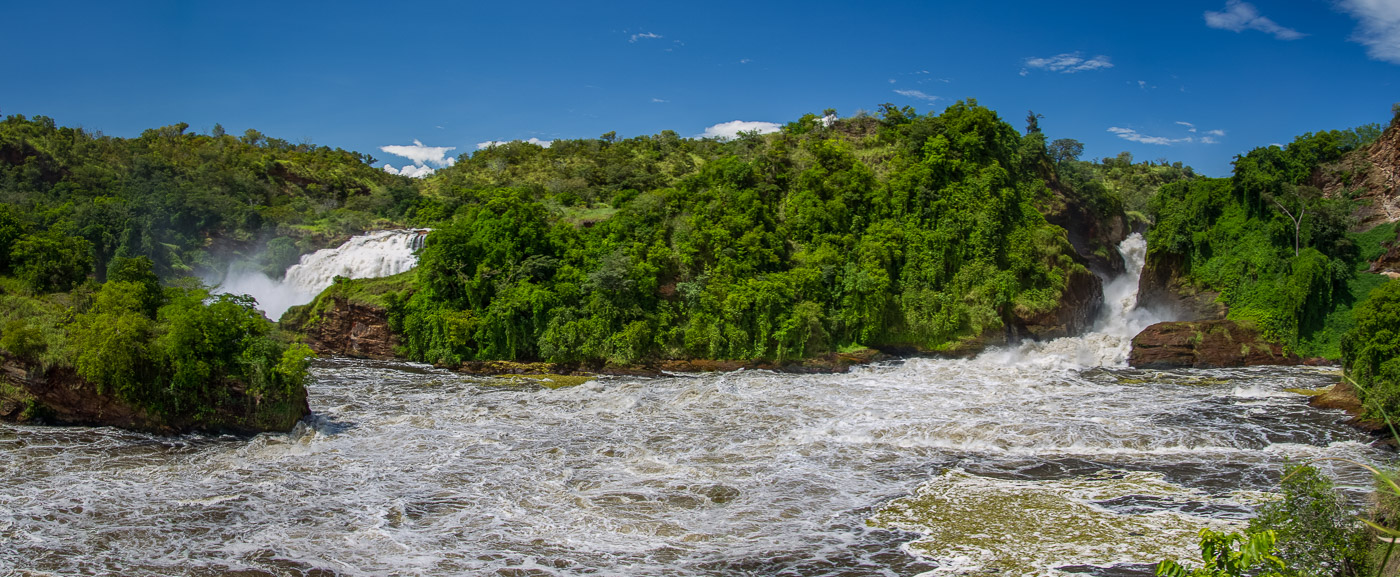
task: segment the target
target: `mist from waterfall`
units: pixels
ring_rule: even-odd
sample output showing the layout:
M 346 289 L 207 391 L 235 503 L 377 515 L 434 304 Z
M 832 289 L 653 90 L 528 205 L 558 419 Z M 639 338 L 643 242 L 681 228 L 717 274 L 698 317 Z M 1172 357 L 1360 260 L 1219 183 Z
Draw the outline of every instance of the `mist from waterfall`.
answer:
M 234 263 L 222 280 L 217 283 L 216 293 L 247 294 L 256 298 L 259 307 L 269 318 L 276 320 L 290 307 L 308 303 L 323 290 L 331 285 L 336 275 L 354 279 L 387 277 L 410 270 L 417 264 L 416 250 L 421 248 L 428 229 L 377 231 L 353 237 L 338 247 L 319 250 L 301 257 L 300 262 L 289 267 L 281 280 L 274 279 L 247 263 Z

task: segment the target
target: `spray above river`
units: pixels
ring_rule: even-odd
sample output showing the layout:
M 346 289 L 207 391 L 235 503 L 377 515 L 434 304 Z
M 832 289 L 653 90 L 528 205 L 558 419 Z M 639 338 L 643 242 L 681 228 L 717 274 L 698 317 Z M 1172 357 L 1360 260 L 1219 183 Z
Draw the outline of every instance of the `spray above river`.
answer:
M 1140 314 L 1109 283 L 1107 312 L 1095 334 L 986 352 L 975 359 L 916 359 L 857 368 L 846 374 L 805 375 L 752 371 L 653 378 L 607 377 L 557 391 L 509 380 L 472 377 L 417 364 L 318 359 L 308 386 L 315 415 L 290 434 L 263 434 L 252 439 L 200 436 L 163 438 L 116 430 L 0 426 L 0 574 L 270 575 L 612 575 L 817 576 L 914 575 L 933 570 L 1043 576 L 1094 564 L 1096 574 L 1124 574 L 1165 557 L 1196 558 L 1196 527 L 1237 528 L 1287 463 L 1329 456 L 1376 462 L 1389 458 L 1336 412 L 1314 408 L 1288 389 L 1316 389 L 1335 381 L 1335 375 L 1309 366 L 1218 370 L 1140 371 L 1122 367 L 1121 350 Z M 1370 476 L 1322 460 L 1343 485 L 1365 486 Z M 1134 265 L 1137 238 L 1122 247 L 1131 269 Z
M 259 307 L 270 318 L 276 320 L 290 307 L 308 303 L 323 290 L 331 285 L 336 275 L 354 279 L 386 277 L 410 270 L 417 264 L 416 252 L 423 244 L 428 229 L 377 231 L 353 237 L 340 246 L 321 250 L 302 256 L 299 263 L 289 267 L 281 280 L 272 279 L 251 267 L 241 264 L 234 264 L 220 284 L 217 293 L 250 294 L 258 301 Z

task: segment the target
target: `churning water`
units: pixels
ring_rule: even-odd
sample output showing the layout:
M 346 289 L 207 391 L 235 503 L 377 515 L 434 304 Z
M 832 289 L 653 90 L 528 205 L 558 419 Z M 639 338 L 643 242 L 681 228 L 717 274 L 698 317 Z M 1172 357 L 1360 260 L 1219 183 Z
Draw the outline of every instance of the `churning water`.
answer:
M 319 250 L 301 257 L 300 262 L 289 267 L 281 280 L 273 279 L 244 263 L 235 263 L 218 285 L 218 292 L 250 295 L 257 299 L 260 309 L 275 321 L 290 307 L 308 303 L 318 294 L 332 284 L 335 276 L 342 276 L 354 279 L 387 277 L 410 270 L 417 264 L 416 250 L 421 248 L 427 229 L 377 231 L 353 237 L 338 247 Z
M 755 371 L 657 378 L 603 377 L 574 388 L 554 389 L 466 376 L 415 364 L 332 359 L 316 361 L 310 387 L 315 415 L 290 434 L 264 434 L 250 439 L 198 436 L 163 438 L 113 430 L 0 425 L 0 574 L 255 575 L 911 575 L 929 571 L 998 570 L 1004 574 L 1042 574 L 1093 565 L 1128 574 L 1164 557 L 1193 558 L 1195 529 L 1239 525 L 1288 463 L 1330 455 L 1376 462 L 1388 458 L 1332 411 L 1314 409 L 1285 389 L 1325 387 L 1336 375 L 1312 367 L 1140 372 L 1120 366 L 1118 353 L 1101 353 L 1110 363 L 1082 363 L 1082 349 L 1121 343 L 1092 335 L 960 360 L 917 359 L 864 367 L 840 375 L 794 375 Z M 1365 485 L 1365 473 L 1339 466 L 1329 470 L 1348 484 Z

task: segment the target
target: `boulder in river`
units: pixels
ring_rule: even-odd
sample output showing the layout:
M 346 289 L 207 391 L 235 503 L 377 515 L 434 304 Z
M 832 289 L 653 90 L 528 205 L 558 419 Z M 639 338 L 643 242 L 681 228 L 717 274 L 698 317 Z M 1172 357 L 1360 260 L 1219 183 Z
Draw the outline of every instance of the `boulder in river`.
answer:
M 1209 321 L 1165 322 L 1151 325 L 1133 338 L 1129 364 L 1136 368 L 1162 369 L 1167 368 L 1212 368 L 1269 365 L 1300 365 L 1305 361 L 1295 354 L 1285 353 L 1280 345 L 1264 340 L 1257 331 L 1230 320 L 1207 320 Z

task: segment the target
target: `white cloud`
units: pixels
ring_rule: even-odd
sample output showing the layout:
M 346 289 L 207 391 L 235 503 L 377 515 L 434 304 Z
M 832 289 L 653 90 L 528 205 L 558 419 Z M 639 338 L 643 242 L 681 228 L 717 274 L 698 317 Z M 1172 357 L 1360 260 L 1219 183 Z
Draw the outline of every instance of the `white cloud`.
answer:
M 398 145 L 381 146 L 380 150 L 386 153 L 409 159 L 419 168 L 429 164 L 439 167 L 450 166 L 455 163 L 455 157 L 448 156 L 447 153 L 455 149 L 455 147 L 431 147 L 423 145 L 420 141 L 415 139 L 412 146 Z
M 648 32 L 633 34 L 630 37 L 629 42 L 634 43 L 641 39 L 658 39 L 663 38 L 663 36 L 656 34 Z
M 1204 17 L 1208 27 L 1239 32 L 1249 29 L 1260 31 L 1272 35 L 1281 40 L 1294 40 L 1307 36 L 1295 30 L 1281 26 L 1270 19 L 1261 15 L 1252 4 L 1238 0 L 1227 0 L 1224 12 L 1205 11 Z M 1377 3 L 1389 0 L 1373 0 Z
M 1214 136 L 1218 136 L 1222 137 L 1226 134 L 1224 130 L 1217 129 L 1213 130 L 1207 131 L 1207 134 Z
M 1121 138 L 1134 142 L 1159 145 L 1171 145 L 1177 143 L 1188 142 L 1192 142 L 1194 138 L 1188 137 L 1174 139 L 1158 136 L 1151 136 L 1142 134 L 1133 129 L 1117 127 L 1109 127 L 1108 131 L 1115 134 Z
M 918 90 L 906 89 L 902 90 L 894 90 L 895 93 L 902 96 L 933 102 L 939 99 L 941 97 L 930 95 Z
M 653 97 L 650 102 L 657 103 L 668 103 L 671 101 L 667 100 Z
M 1219 142 L 1212 136 L 1203 136 L 1200 140 L 1201 143 L 1208 144 L 1214 144 Z
M 476 144 L 478 150 L 490 148 L 496 146 L 503 145 L 513 141 L 485 141 Z M 537 145 L 548 149 L 552 143 L 552 141 L 541 140 L 533 137 L 523 141 L 527 143 Z
M 1351 39 L 1368 47 L 1367 53 L 1371 58 L 1395 64 L 1400 64 L 1400 4 L 1392 0 L 1338 0 L 1337 6 L 1358 20 L 1360 24 Z
M 406 165 L 401 169 L 396 169 L 391 165 L 386 163 L 382 168 L 386 172 L 414 178 L 422 178 L 434 173 L 435 169 L 425 166 Z
M 771 122 L 735 120 L 710 126 L 699 136 L 703 138 L 715 138 L 721 140 L 727 140 L 735 138 L 742 132 L 757 132 L 761 134 L 776 132 L 781 129 L 781 125 Z
M 1187 127 L 1188 131 L 1193 133 L 1198 132 L 1194 124 L 1189 122 L 1181 121 L 1176 121 L 1175 124 L 1181 125 Z
M 751 62 L 751 59 L 747 58 L 745 58 L 740 60 L 739 61 L 740 64 L 746 64 Z
M 1037 69 L 1063 73 L 1073 73 L 1081 71 L 1091 71 L 1114 67 L 1107 56 L 1100 55 L 1089 59 L 1084 59 L 1079 52 L 1061 54 L 1046 58 L 1027 58 L 1024 62 L 1025 67 L 1021 69 L 1020 75 L 1024 76 L 1028 74 L 1030 69 Z

